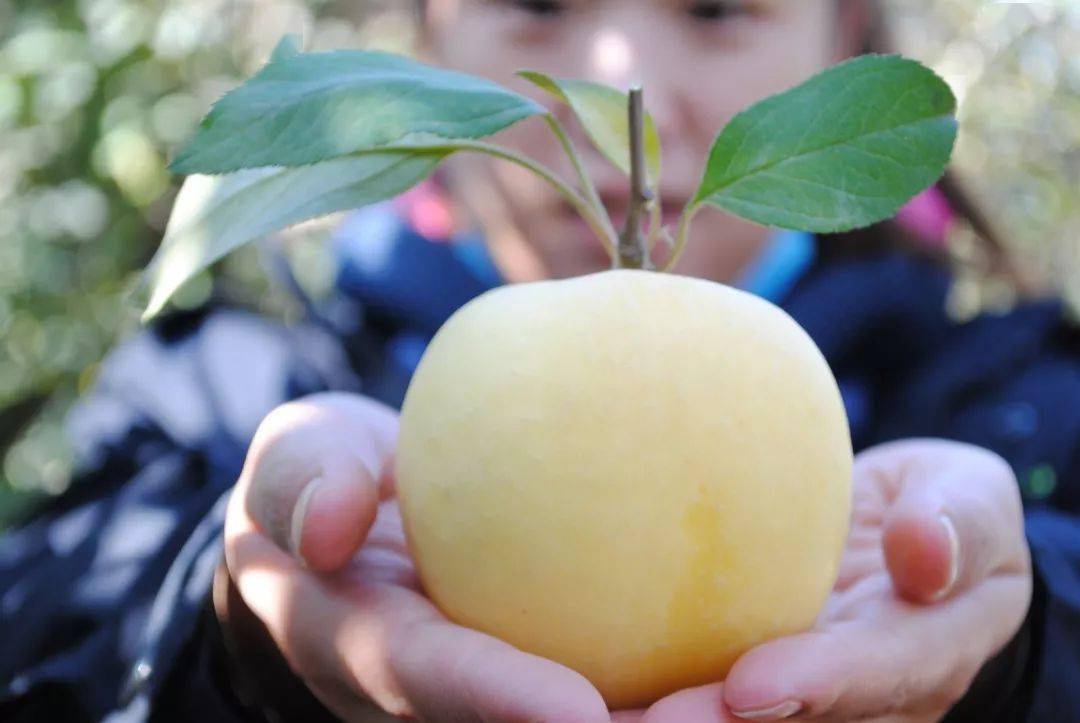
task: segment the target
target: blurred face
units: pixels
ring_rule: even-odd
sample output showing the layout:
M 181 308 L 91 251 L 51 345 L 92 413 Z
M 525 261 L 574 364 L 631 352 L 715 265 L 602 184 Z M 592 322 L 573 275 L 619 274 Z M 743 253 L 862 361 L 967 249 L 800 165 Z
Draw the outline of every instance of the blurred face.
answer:
M 761 98 L 791 87 L 851 53 L 860 31 L 852 3 L 831 0 L 428 0 L 424 46 L 432 62 L 468 73 L 485 76 L 541 100 L 541 94 L 513 74 L 520 69 L 535 69 L 557 76 L 590 79 L 623 88 L 640 81 L 663 142 L 663 177 L 659 188 L 666 224 L 672 224 L 695 189 L 714 136 L 734 114 Z M 462 154 L 451 161 L 452 192 L 483 224 L 496 259 L 507 278 L 513 281 L 578 275 L 605 269 L 611 264 L 595 236 L 555 191 L 513 164 Z M 679 268 L 682 273 L 728 281 L 756 254 L 767 237 L 767 230 L 712 210 L 698 215 L 689 248 Z M 578 146 L 618 229 L 622 226 L 629 189 L 628 180 L 596 153 L 564 109 L 552 106 Z M 544 122 L 532 118 L 500 134 L 495 140 L 539 160 L 571 180 L 573 171 Z

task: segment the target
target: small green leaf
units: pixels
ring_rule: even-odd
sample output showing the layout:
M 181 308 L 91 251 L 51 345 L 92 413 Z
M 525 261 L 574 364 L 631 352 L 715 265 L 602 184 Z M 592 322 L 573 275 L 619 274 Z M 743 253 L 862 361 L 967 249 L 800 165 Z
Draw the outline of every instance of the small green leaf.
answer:
M 538 103 L 484 79 L 436 68 L 397 55 L 371 51 L 336 51 L 324 53 L 304 53 L 272 60 L 252 78 L 222 98 L 203 121 L 192 142 L 180 152 L 170 168 L 177 173 L 223 174 L 245 168 L 303 166 L 358 152 L 374 150 L 408 141 L 414 134 L 445 139 L 475 139 L 488 136 L 525 118 L 545 112 Z
M 192 176 L 187 179 L 176 200 L 162 244 L 146 272 L 151 295 L 143 320 L 155 317 L 182 284 L 233 250 L 262 236 L 306 220 L 388 199 L 411 188 L 430 174 L 447 154 L 410 152 L 380 152 L 340 158 L 301 168 L 269 168 L 246 170 L 223 176 Z
M 522 71 L 518 74 L 570 106 L 592 141 L 611 163 L 626 173 L 630 174 L 630 143 L 629 134 L 628 95 L 605 85 L 580 80 L 555 78 L 535 71 Z M 661 170 L 661 149 L 659 136 L 652 116 L 646 112 L 645 145 L 646 161 L 650 181 L 655 183 L 659 178 Z
M 896 56 L 869 55 L 850 60 L 821 73 L 795 89 L 767 99 L 735 117 L 716 139 L 696 199 L 761 224 L 819 232 L 833 232 L 865 226 L 893 216 L 901 206 L 940 177 L 950 158 L 957 134 L 955 98 L 944 80 L 919 63 Z
M 302 48 L 303 44 L 302 37 L 298 34 L 286 34 L 280 40 L 273 51 L 270 58 L 270 62 L 280 62 L 296 56 L 302 53 Z

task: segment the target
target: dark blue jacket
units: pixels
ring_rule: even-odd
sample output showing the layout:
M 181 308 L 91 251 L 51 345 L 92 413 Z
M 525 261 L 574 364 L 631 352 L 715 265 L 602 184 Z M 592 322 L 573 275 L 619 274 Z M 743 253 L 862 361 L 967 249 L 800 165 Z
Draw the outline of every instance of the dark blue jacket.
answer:
M 340 294 L 310 310 L 311 323 L 286 328 L 239 311 L 217 308 L 174 317 L 124 344 L 111 356 L 93 394 L 72 416 L 71 432 L 83 462 L 70 490 L 31 521 L 0 538 L 0 721 L 250 720 L 259 716 L 239 702 L 224 670 L 221 636 L 207 610 L 213 572 L 220 561 L 224 501 L 240 470 L 247 444 L 261 418 L 280 402 L 319 390 L 355 390 L 398 406 L 426 342 L 455 309 L 496 282 L 471 254 L 474 246 L 431 243 L 400 224 L 364 228 L 365 243 L 341 254 Z M 882 252 L 814 262 L 779 301 L 818 343 L 840 382 L 857 449 L 892 439 L 927 435 L 966 441 L 997 451 L 1011 463 L 1024 489 L 1029 539 L 1037 573 L 1035 601 L 1021 634 L 985 673 L 952 720 L 1080 722 L 1080 336 L 1056 302 L 1029 303 L 1009 313 L 954 324 L 944 313 L 950 281 L 943 269 L 902 254 Z

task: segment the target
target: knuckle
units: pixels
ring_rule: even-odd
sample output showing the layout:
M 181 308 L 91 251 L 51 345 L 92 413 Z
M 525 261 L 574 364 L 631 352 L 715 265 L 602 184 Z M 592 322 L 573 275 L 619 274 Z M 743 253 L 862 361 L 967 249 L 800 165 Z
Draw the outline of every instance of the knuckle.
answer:
M 876 713 L 886 713 L 890 714 L 903 712 L 911 708 L 913 703 L 923 697 L 923 688 L 916 676 L 910 675 L 899 679 L 894 683 L 884 704 L 877 710 L 871 712 Z
M 248 451 L 247 460 L 253 471 L 264 467 L 279 471 L 292 469 L 296 464 L 326 451 L 336 438 L 333 432 L 341 426 L 336 421 L 337 412 L 314 398 L 304 398 L 283 404 L 270 411 L 257 428 Z
M 1017 508 L 1021 507 L 1020 486 L 1016 475 L 1010 464 L 1005 459 L 993 453 L 990 465 L 991 470 L 989 476 L 996 489 L 1004 499 Z
M 1019 507 L 1021 503 L 1019 485 L 1016 475 L 1012 467 L 1006 459 L 997 453 L 988 449 L 977 447 L 971 447 L 977 467 L 973 464 L 973 468 L 980 470 L 980 476 L 984 485 L 995 493 L 995 497 L 998 501 L 1005 500 L 1011 505 Z
M 281 405 L 267 414 L 256 431 L 248 450 L 240 481 L 244 506 L 251 517 L 280 544 L 286 542 L 294 505 L 304 487 L 320 472 L 321 462 L 329 436 L 319 432 L 323 427 L 324 414 L 318 403 L 303 399 Z
M 296 431 L 325 421 L 331 412 L 316 398 L 301 398 L 281 405 L 270 411 L 260 424 L 255 438 L 265 441 L 273 441 Z
M 933 701 L 938 709 L 943 710 L 950 709 L 960 702 L 969 691 L 978 671 L 978 665 L 964 664 L 945 677 L 933 696 Z

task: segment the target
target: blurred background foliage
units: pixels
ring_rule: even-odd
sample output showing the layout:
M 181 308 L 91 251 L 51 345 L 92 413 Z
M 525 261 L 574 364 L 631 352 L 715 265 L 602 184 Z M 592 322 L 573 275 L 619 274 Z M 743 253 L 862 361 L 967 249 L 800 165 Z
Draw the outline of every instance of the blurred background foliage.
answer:
M 0 0 L 0 491 L 0 524 L 42 494 L 62 490 L 73 463 L 62 420 L 72 401 L 92 384 L 102 357 L 116 341 L 138 329 L 138 274 L 157 246 L 178 184 L 164 166 L 216 97 L 255 69 L 283 33 L 302 31 L 310 48 L 376 47 L 407 52 L 414 44 L 410 0 Z M 899 50 L 932 65 L 952 83 L 962 101 L 962 139 L 956 155 L 961 174 L 1001 229 L 1017 259 L 1041 288 L 1058 290 L 1080 307 L 1080 1 L 1062 0 L 1017 4 L 972 0 L 885 0 Z M 226 260 L 213 279 L 197 278 L 178 299 L 181 306 L 201 304 L 215 288 L 276 315 L 289 312 L 282 295 L 269 286 L 256 248 Z M 1008 284 L 967 271 L 958 284 L 960 312 L 1006 302 L 1014 295 Z M 971 253 L 971 242 L 959 231 L 954 239 L 959 258 Z M 297 255 L 298 276 L 305 279 L 305 256 Z

